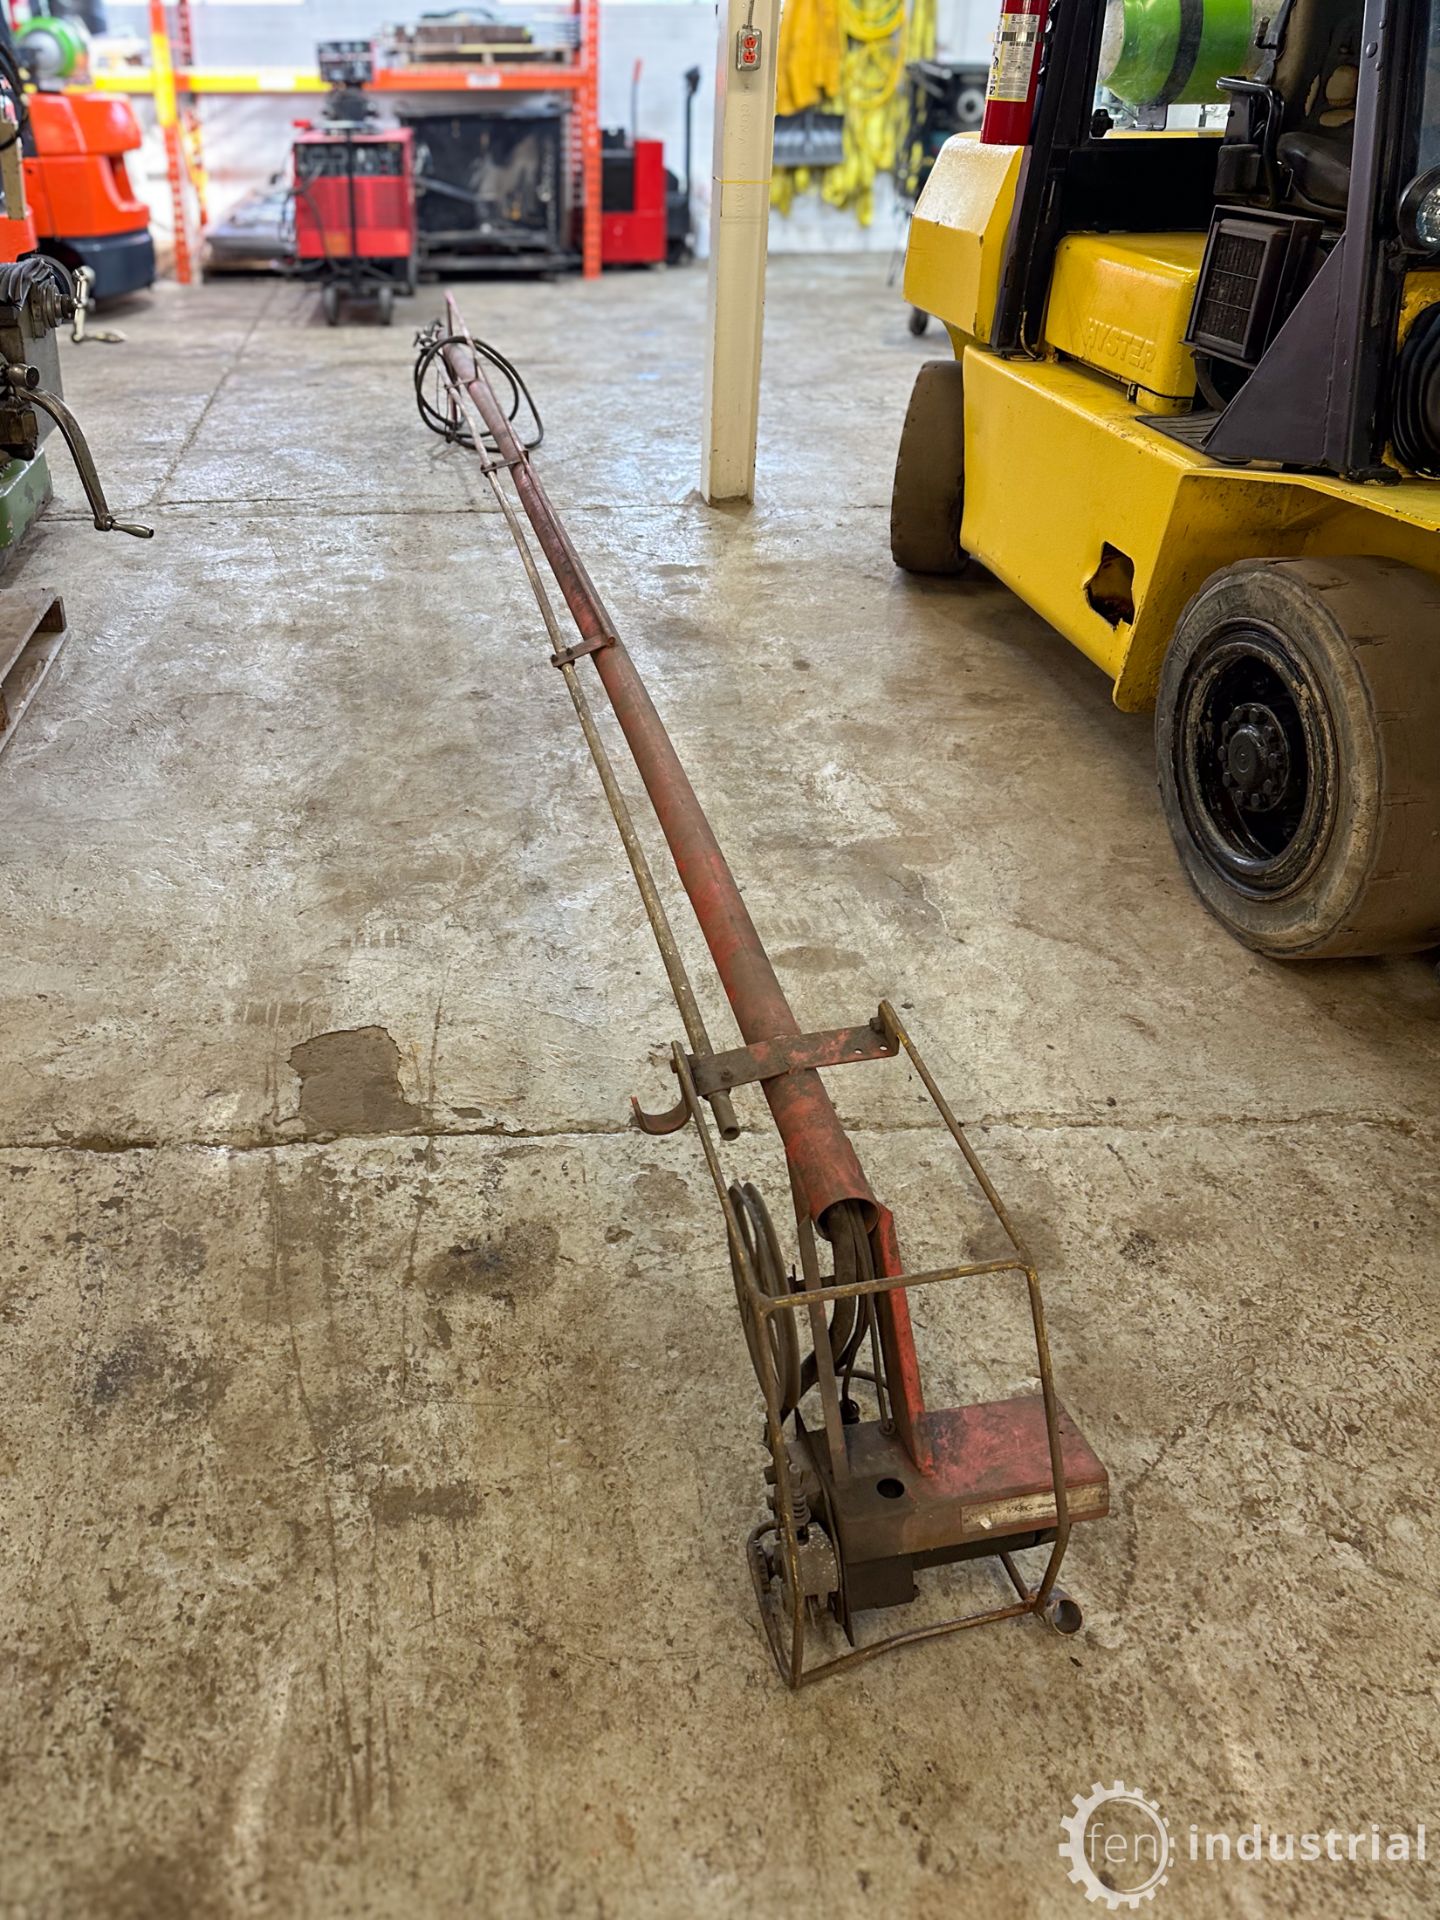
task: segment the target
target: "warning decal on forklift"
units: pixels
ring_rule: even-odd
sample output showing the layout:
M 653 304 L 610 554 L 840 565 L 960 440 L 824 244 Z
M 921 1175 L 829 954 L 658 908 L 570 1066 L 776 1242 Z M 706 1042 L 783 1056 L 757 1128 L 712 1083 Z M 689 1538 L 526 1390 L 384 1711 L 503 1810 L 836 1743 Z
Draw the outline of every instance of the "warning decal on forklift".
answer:
M 1038 13 L 1003 13 L 995 38 L 986 98 L 993 101 L 1023 103 L 1028 99 L 1036 45 L 1042 22 L 1042 14 Z

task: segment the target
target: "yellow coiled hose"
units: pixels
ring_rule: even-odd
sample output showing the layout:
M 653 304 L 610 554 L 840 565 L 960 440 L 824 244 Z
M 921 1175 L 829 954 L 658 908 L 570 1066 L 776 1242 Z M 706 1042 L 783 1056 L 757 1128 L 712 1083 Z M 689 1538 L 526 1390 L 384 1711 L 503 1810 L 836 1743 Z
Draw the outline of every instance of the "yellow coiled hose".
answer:
M 777 75 L 777 112 L 793 114 L 814 106 L 844 115 L 844 156 L 840 164 L 823 170 L 821 196 L 837 208 L 852 207 L 862 227 L 873 219 L 873 185 L 876 175 L 892 168 L 905 112 L 900 84 L 907 62 L 934 56 L 936 32 L 935 0 L 786 0 L 781 19 Z M 787 214 L 797 192 L 806 192 L 813 183 L 812 168 L 777 168 L 772 176 L 771 203 Z

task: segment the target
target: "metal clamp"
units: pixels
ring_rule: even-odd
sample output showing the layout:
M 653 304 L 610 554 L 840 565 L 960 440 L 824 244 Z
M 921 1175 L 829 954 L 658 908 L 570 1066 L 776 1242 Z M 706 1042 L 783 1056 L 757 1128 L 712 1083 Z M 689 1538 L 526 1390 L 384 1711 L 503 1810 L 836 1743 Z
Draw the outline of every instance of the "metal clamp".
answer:
M 584 639 L 570 646 L 555 649 L 550 656 L 552 665 L 562 668 L 580 659 L 603 650 L 614 645 L 614 636 L 603 634 L 588 639 Z

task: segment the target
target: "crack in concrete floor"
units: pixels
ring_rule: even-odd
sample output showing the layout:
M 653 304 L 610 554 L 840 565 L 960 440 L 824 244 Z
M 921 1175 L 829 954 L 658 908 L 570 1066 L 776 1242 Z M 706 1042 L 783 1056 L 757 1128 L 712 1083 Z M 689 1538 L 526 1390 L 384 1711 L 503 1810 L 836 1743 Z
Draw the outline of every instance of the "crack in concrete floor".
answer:
M 249 1153 L 366 1140 L 497 1139 L 517 1142 L 627 1136 L 640 1148 L 652 1139 L 628 1122 L 595 1120 L 525 1127 L 500 1122 L 462 1126 L 421 1124 L 399 1129 L 326 1130 L 161 1138 L 136 1136 L 14 1137 L 0 1142 L 0 1152 L 68 1152 L 106 1154 L 198 1150 Z M 1101 1113 L 1091 1115 L 987 1114 L 963 1123 L 968 1133 L 1097 1131 L 1124 1134 L 1148 1134 L 1175 1131 L 1330 1129 L 1342 1132 L 1348 1128 L 1389 1131 L 1405 1139 L 1435 1139 L 1440 1135 L 1408 1116 L 1319 1110 L 1299 1113 L 1204 1114 L 1159 1112 L 1144 1115 Z M 842 1123 L 853 1135 L 921 1135 L 941 1140 L 950 1138 L 942 1122 L 874 1121 L 850 1118 L 841 1112 Z M 770 1141 L 769 1129 L 742 1124 L 740 1139 Z

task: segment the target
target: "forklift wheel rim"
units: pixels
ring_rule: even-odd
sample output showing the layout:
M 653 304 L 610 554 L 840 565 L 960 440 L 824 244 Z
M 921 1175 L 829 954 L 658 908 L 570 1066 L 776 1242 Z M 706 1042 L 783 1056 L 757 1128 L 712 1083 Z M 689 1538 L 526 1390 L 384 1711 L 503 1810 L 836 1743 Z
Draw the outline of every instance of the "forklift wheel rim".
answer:
M 1176 788 L 1192 840 L 1205 859 L 1232 887 L 1253 897 L 1273 897 L 1299 887 L 1321 862 L 1338 807 L 1334 722 L 1319 682 L 1283 636 L 1259 621 L 1229 622 L 1206 637 L 1188 664 L 1178 703 L 1173 749 Z

